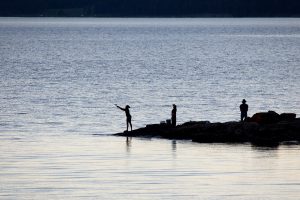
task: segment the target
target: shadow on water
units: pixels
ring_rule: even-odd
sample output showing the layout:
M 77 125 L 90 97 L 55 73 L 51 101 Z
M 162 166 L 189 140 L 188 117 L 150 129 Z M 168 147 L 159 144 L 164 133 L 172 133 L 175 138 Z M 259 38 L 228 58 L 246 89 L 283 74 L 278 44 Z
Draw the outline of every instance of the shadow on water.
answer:
M 252 144 L 252 146 L 251 146 L 253 150 L 260 151 L 273 151 L 278 150 L 281 145 L 281 147 L 284 146 L 286 148 L 294 148 L 299 146 L 299 142 L 297 141 L 287 141 L 279 143 L 275 143 L 272 145 L 264 145 L 266 144 L 262 145 Z
M 251 146 L 252 150 L 261 152 L 272 151 L 277 151 L 279 148 L 279 146 L 259 146 L 253 145 Z

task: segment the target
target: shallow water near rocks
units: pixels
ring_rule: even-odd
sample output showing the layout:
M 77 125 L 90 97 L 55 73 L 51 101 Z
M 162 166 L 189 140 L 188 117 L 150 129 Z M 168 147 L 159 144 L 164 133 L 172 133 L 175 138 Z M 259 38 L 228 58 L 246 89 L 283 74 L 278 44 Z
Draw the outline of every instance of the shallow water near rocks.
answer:
M 300 114 L 300 19 L 295 19 L 136 19 L 51 18 L 0 18 L 0 195 L 0 199 L 272 199 L 299 199 L 300 174 L 299 145 L 282 145 L 277 148 L 260 148 L 249 145 L 201 144 L 185 141 L 115 137 L 107 135 L 125 130 L 125 114 L 114 107 L 115 102 L 121 106 L 130 105 L 134 129 L 150 123 L 158 123 L 169 118 L 173 103 L 177 104 L 178 123 L 192 120 L 227 121 L 239 120 L 239 105 L 242 99 L 247 99 L 249 106 L 249 115 L 262 111 L 293 112 Z

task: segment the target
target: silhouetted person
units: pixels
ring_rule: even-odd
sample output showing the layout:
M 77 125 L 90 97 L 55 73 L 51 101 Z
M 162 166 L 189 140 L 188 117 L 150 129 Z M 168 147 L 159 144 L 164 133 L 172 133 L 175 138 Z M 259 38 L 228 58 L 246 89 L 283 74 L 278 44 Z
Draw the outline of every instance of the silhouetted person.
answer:
M 241 121 L 245 121 L 247 118 L 248 105 L 246 104 L 246 100 L 244 99 L 243 98 L 242 103 L 240 106 L 241 116 Z
M 176 116 L 177 108 L 175 104 L 173 104 L 173 108 L 171 114 L 171 123 L 173 127 L 176 127 Z
M 128 132 L 128 127 L 130 124 L 131 130 L 132 132 L 132 128 L 131 117 L 129 109 L 131 107 L 128 105 L 127 104 L 125 108 L 123 108 L 119 107 L 116 103 L 115 106 L 124 111 L 126 115 L 126 119 L 127 129 Z

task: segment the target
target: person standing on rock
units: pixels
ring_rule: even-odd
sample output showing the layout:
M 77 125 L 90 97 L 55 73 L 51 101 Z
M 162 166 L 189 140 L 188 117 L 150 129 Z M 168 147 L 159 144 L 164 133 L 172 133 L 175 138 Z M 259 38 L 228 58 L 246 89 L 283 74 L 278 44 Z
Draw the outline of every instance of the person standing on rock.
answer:
M 125 131 L 128 131 L 128 127 L 130 124 L 131 130 L 132 132 L 132 128 L 131 117 L 129 109 L 131 107 L 128 105 L 127 104 L 125 108 L 123 108 L 119 107 L 116 103 L 115 106 L 125 112 L 126 116 L 126 118 L 127 130 Z
M 243 98 L 242 103 L 240 106 L 241 116 L 241 121 L 245 121 L 247 118 L 248 105 L 246 104 L 246 100 L 244 99 Z
M 176 117 L 177 107 L 174 103 L 173 106 L 173 108 L 171 114 L 171 123 L 173 127 L 176 127 Z

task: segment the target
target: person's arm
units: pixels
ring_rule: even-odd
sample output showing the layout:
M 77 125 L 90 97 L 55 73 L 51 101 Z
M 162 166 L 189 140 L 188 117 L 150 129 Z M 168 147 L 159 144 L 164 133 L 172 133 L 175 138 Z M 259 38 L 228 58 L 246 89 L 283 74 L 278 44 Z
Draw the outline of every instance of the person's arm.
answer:
M 125 111 L 125 109 L 120 107 L 116 104 L 115 105 L 115 106 L 123 111 Z

